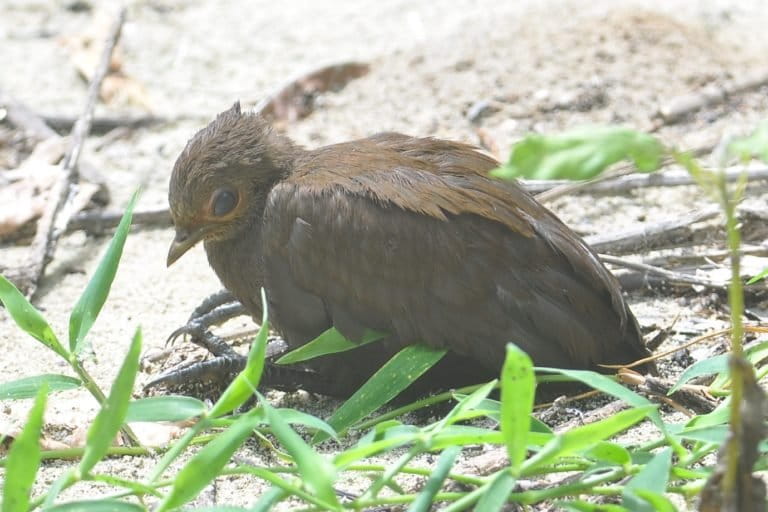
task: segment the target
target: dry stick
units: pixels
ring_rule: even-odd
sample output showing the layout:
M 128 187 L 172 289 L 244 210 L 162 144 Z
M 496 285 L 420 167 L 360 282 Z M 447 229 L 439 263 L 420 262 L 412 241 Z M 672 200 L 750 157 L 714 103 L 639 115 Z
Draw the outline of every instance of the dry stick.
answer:
M 721 87 L 713 86 L 707 87 L 697 92 L 676 97 L 660 107 L 657 114 L 663 124 L 672 124 L 682 119 L 686 116 L 705 107 L 723 103 L 731 96 L 756 89 L 768 83 L 768 71 L 762 70 L 740 80 L 732 82 Z
M 652 224 L 648 223 L 638 227 L 605 234 L 598 234 L 585 237 L 585 241 L 597 252 L 615 255 L 628 254 L 674 246 L 678 246 L 680 242 L 688 240 L 694 234 L 690 225 L 717 217 L 719 210 L 716 206 L 695 211 L 682 217 L 676 217 L 672 219 L 667 219 Z
M 590 186 L 580 189 L 591 193 L 606 194 L 617 194 L 640 188 L 667 186 L 683 186 L 697 184 L 685 170 L 671 170 L 649 174 L 631 174 L 608 181 L 593 181 Z M 730 183 L 739 180 L 742 174 L 746 175 L 747 181 L 768 180 L 768 167 L 755 167 L 745 171 L 741 166 L 725 169 L 726 179 Z M 555 187 L 572 183 L 568 180 L 529 180 L 522 182 L 525 189 L 531 194 L 540 194 Z
M 0 89 L 0 105 L 4 106 L 6 110 L 8 119 L 13 125 L 33 134 L 37 139 L 44 140 L 53 137 L 58 137 L 58 134 L 50 127 L 46 124 L 44 120 L 25 105 Z
M 25 294 L 29 297 L 33 295 L 48 263 L 53 257 L 58 239 L 68 223 L 71 213 L 66 212 L 60 215 L 73 196 L 73 188 L 78 176 L 77 165 L 84 141 L 89 131 L 95 105 L 99 95 L 101 84 L 108 71 L 112 53 L 117 43 L 125 17 L 125 9 L 121 8 L 107 38 L 101 58 L 90 82 L 85 108 L 73 129 L 69 148 L 62 163 L 62 174 L 51 192 L 52 199 L 38 223 L 37 231 L 31 247 L 31 264 L 26 268 L 20 284 Z
M 78 230 L 84 230 L 91 232 L 99 233 L 107 229 L 116 227 L 119 223 L 123 215 L 122 211 L 90 211 L 86 212 L 82 212 L 72 217 L 66 228 L 67 232 Z M 134 212 L 132 216 L 132 225 L 138 225 L 154 227 L 167 227 L 172 225 L 172 220 L 168 207 L 139 211 Z
M 637 270 L 664 278 L 669 284 L 699 285 L 714 289 L 723 290 L 727 288 L 728 282 L 719 282 L 682 273 L 668 270 L 643 263 L 629 261 L 625 259 L 609 255 L 600 254 L 600 258 L 603 262 L 622 267 Z

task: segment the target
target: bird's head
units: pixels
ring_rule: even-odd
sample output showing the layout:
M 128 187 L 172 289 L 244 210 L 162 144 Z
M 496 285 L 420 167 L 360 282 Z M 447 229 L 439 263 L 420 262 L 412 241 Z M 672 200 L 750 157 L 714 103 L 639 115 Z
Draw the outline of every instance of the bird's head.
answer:
M 200 241 L 225 239 L 235 236 L 261 213 L 268 193 L 272 186 L 288 174 L 298 150 L 289 139 L 273 132 L 272 128 L 261 116 L 251 113 L 242 113 L 238 102 L 230 109 L 221 113 L 207 126 L 198 132 L 187 144 L 175 163 L 169 186 L 169 205 L 176 232 L 168 254 L 167 262 L 169 266 Z

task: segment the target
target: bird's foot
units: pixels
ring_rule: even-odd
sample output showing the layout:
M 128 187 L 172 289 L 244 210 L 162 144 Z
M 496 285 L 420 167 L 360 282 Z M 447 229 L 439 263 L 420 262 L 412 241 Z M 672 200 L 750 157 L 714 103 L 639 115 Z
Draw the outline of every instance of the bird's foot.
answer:
M 192 342 L 205 348 L 215 356 L 222 356 L 233 357 L 238 354 L 221 338 L 210 331 L 210 327 L 221 324 L 235 317 L 248 314 L 242 304 L 238 302 L 230 292 L 223 290 L 208 297 L 194 310 L 186 324 L 172 332 L 166 341 L 166 345 L 171 344 L 179 337 L 187 334 Z
M 167 387 L 178 387 L 186 384 L 190 382 L 221 381 L 224 376 L 230 375 L 241 371 L 245 366 L 248 357 L 232 352 L 232 354 L 222 355 L 218 356 L 213 359 L 192 363 L 186 366 L 180 365 L 161 375 L 148 382 L 144 387 L 145 392 L 157 386 L 163 385 Z

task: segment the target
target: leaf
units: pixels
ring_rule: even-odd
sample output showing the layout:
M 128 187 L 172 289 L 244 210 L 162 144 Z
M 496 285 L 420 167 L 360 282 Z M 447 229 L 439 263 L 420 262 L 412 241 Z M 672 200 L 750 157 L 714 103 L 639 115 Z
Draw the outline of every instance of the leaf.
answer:
M 52 329 L 42 315 L 24 296 L 13 284 L 4 277 L 0 275 L 0 300 L 3 304 L 12 318 L 21 329 L 51 349 L 66 360 L 69 356 L 67 350 L 61 345 Z
M 557 435 L 535 454 L 523 463 L 521 472 L 527 474 L 534 469 L 550 463 L 559 458 L 590 449 L 596 442 L 605 440 L 626 429 L 648 416 L 657 409 L 655 405 L 639 407 L 620 412 L 612 416 L 590 424 L 578 427 Z
M 481 496 L 474 509 L 475 512 L 494 512 L 499 511 L 506 502 L 510 493 L 515 488 L 516 480 L 509 471 L 501 471 L 494 479 L 487 491 Z
M 141 512 L 147 509 L 136 504 L 110 499 L 103 499 L 101 500 L 89 500 L 75 501 L 59 504 L 45 509 L 46 512 Z
M 309 414 L 297 410 L 286 408 L 278 409 L 280 416 L 289 424 L 294 425 L 298 424 L 319 431 L 323 432 L 334 439 L 338 441 L 338 436 L 335 430 L 323 420 Z
M 575 512 L 632 512 L 624 507 L 612 504 L 597 504 L 588 502 L 581 500 L 572 500 L 570 501 L 563 501 L 555 502 L 555 505 L 561 507 L 565 510 Z
M 357 348 L 380 339 L 386 336 L 386 334 L 370 330 L 367 330 L 359 342 L 352 342 L 342 335 L 336 328 L 332 327 L 313 340 L 286 354 L 279 358 L 276 362 L 278 364 L 292 364 L 315 358 L 324 355 L 341 352 Z
M 124 422 L 137 372 L 142 339 L 141 330 L 137 329 L 133 337 L 130 347 L 116 378 L 113 383 L 108 396 L 87 432 L 85 450 L 79 466 L 81 474 L 88 474 L 95 464 L 104 457 Z
M 308 488 L 330 508 L 335 509 L 341 508 L 333 486 L 336 476 L 336 468 L 324 457 L 314 451 L 288 424 L 278 411 L 271 407 L 262 395 L 258 394 L 259 400 L 266 413 L 272 431 L 296 463 L 303 482 Z
M 636 495 L 649 503 L 651 507 L 649 510 L 657 512 L 678 512 L 678 510 L 671 501 L 661 494 L 649 490 L 637 488 L 633 491 Z
M 209 443 L 198 452 L 186 463 L 175 477 L 169 493 L 156 509 L 159 512 L 177 508 L 195 498 L 205 486 L 218 476 L 222 469 L 229 461 L 233 453 L 246 439 L 261 420 L 259 410 L 255 409 L 237 419 L 226 431 L 219 434 Z
M 43 385 L 38 392 L 34 403 L 29 413 L 27 421 L 22 431 L 12 444 L 8 453 L 5 470 L 5 480 L 3 486 L 2 512 L 24 511 L 28 509 L 31 490 L 41 461 L 40 446 L 39 441 L 43 423 L 43 418 L 48 391 L 47 386 Z
M 728 425 L 724 424 L 696 428 L 684 429 L 675 435 L 678 437 L 684 439 L 689 439 L 721 445 L 725 441 L 728 435 L 729 429 Z
M 527 440 L 531 425 L 530 420 L 534 402 L 536 381 L 531 360 L 527 354 L 511 342 L 506 349 L 506 356 L 501 375 L 501 431 L 504 437 L 513 476 L 518 476 L 521 464 L 525 457 L 527 450 Z
M 204 403 L 196 398 L 183 396 L 155 396 L 140 399 L 129 402 L 125 418 L 125 422 L 135 422 L 142 421 L 146 422 L 169 421 L 181 421 L 200 416 L 205 413 L 206 407 Z
M 458 446 L 450 446 L 442 452 L 425 485 L 408 508 L 408 512 L 426 512 L 430 510 L 435 496 L 440 490 L 451 469 L 456 458 L 462 449 Z
M 655 137 L 626 128 L 609 126 L 584 128 L 553 136 L 529 135 L 513 146 L 510 157 L 506 165 L 491 172 L 492 176 L 508 179 L 520 177 L 532 179 L 561 179 L 582 180 L 594 177 L 613 164 L 625 160 L 631 160 L 640 172 L 652 172 L 659 168 L 663 156 L 664 148 Z
M 78 388 L 82 385 L 81 381 L 75 378 L 58 374 L 45 374 L 41 375 L 22 378 L 17 380 L 0 384 L 0 400 L 25 399 L 35 397 L 43 387 L 47 387 L 49 393 L 59 391 Z
M 270 325 L 268 318 L 268 309 L 265 289 L 261 288 L 261 298 L 263 306 L 262 322 L 258 332 L 251 346 L 245 368 L 235 377 L 216 402 L 209 413 L 210 418 L 215 418 L 228 413 L 240 406 L 253 395 L 260 382 L 263 372 Z
M 422 345 L 411 345 L 403 349 L 396 354 L 386 363 L 342 405 L 336 410 L 328 420 L 328 424 L 338 432 L 343 433 L 349 427 L 391 400 L 406 388 L 443 357 L 446 351 L 433 349 Z M 313 437 L 313 444 L 327 439 L 327 435 L 320 432 Z
M 605 462 L 623 467 L 627 467 L 632 461 L 631 456 L 628 450 L 622 446 L 617 444 L 605 441 L 600 441 L 584 453 L 585 456 L 591 459 Z
M 645 500 L 640 498 L 635 492 L 637 490 L 649 491 L 660 495 L 665 491 L 669 478 L 669 474 L 672 462 L 671 461 L 672 453 L 671 449 L 667 448 L 655 455 L 624 487 L 622 505 L 634 511 L 641 512 L 653 512 L 657 509 Z
M 728 363 L 728 354 L 722 354 L 720 355 L 698 361 L 689 367 L 682 373 L 673 387 L 668 391 L 667 396 L 671 395 L 692 379 L 703 375 L 718 374 L 726 371 Z
M 728 152 L 745 162 L 753 158 L 757 158 L 768 164 L 768 121 L 763 121 L 751 135 L 741 138 L 735 140 L 728 145 Z
M 139 195 L 138 190 L 133 195 L 110 243 L 96 270 L 71 313 L 69 324 L 69 346 L 71 351 L 76 354 L 80 353 L 84 347 L 83 340 L 92 326 L 108 296 L 131 224 L 132 212 Z
M 765 279 L 768 275 L 768 268 L 766 268 L 763 270 L 758 274 L 749 279 L 746 284 L 749 285 L 754 284 L 761 280 Z

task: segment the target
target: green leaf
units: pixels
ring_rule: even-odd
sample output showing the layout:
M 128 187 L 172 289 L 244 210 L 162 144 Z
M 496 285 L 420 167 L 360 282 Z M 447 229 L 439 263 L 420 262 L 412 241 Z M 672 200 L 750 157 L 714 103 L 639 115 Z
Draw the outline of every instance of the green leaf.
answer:
M 17 380 L 0 384 L 0 400 L 23 399 L 28 399 L 36 396 L 41 388 L 47 387 L 49 393 L 52 392 L 78 388 L 82 385 L 81 381 L 75 378 L 58 374 L 44 374 L 40 375 L 22 378 Z
M 678 510 L 670 500 L 663 495 L 646 489 L 640 489 L 638 488 L 633 491 L 637 496 L 643 499 L 651 505 L 650 510 L 657 512 L 678 512 Z
M 690 439 L 707 443 L 722 444 L 728 436 L 729 428 L 725 423 L 720 425 L 714 425 L 698 428 L 684 429 L 675 435 L 677 437 L 684 439 Z
M 429 478 L 422 489 L 408 508 L 408 512 L 426 512 L 431 510 L 433 500 L 435 496 L 440 490 L 451 469 L 456 458 L 462 449 L 458 446 L 450 446 L 443 451 Z
M 146 422 L 169 421 L 182 421 L 200 416 L 206 412 L 206 405 L 201 401 L 192 397 L 169 395 L 171 396 L 158 396 L 143 398 L 129 402 L 126 414 L 125 422 L 135 422 L 142 421 Z
M 588 502 L 581 500 L 573 500 L 569 501 L 561 501 L 555 502 L 556 506 L 561 507 L 565 510 L 573 512 L 631 512 L 626 508 L 618 505 L 610 504 L 597 504 Z
M 110 499 L 103 499 L 101 500 L 91 500 L 75 501 L 59 504 L 45 509 L 46 512 L 141 512 L 147 510 L 143 507 L 136 504 Z
M 768 275 L 768 268 L 766 268 L 763 270 L 758 274 L 749 279 L 746 284 L 749 285 L 754 284 L 761 280 L 765 279 Z
M 297 410 L 286 408 L 280 408 L 278 410 L 281 417 L 288 423 L 292 425 L 302 425 L 323 433 L 338 441 L 338 435 L 334 429 L 324 421 L 321 419 L 306 413 Z
M 270 406 L 263 396 L 259 394 L 259 400 L 266 413 L 272 431 L 296 463 L 303 482 L 316 496 L 324 502 L 326 508 L 337 510 L 341 508 L 333 486 L 336 476 L 336 468 L 324 457 L 316 452 L 294 431 L 290 427 L 279 411 Z
M 605 462 L 623 467 L 627 467 L 631 462 L 631 456 L 628 450 L 622 446 L 617 444 L 605 441 L 600 441 L 583 453 L 586 457 L 591 459 Z
M 260 411 L 255 409 L 240 417 L 225 431 L 219 434 L 188 461 L 175 477 L 171 488 L 168 494 L 158 507 L 157 512 L 166 511 L 180 506 L 195 498 L 205 486 L 218 476 L 222 469 L 229 461 L 233 453 L 246 439 L 261 420 Z
M 137 372 L 142 339 L 141 330 L 137 329 L 133 337 L 129 350 L 113 383 L 108 397 L 88 430 L 85 450 L 78 469 L 82 475 L 88 474 L 95 464 L 103 458 L 112 444 L 125 419 Z
M 2 512 L 26 511 L 29 506 L 30 493 L 41 461 L 40 447 L 39 443 L 48 389 L 44 384 L 37 394 L 34 404 L 29 413 L 27 421 L 22 431 L 12 444 L 8 454 L 5 471 L 5 480 L 3 486 Z
M 315 358 L 324 355 L 346 351 L 357 348 L 380 339 L 386 336 L 386 334 L 371 330 L 367 330 L 359 342 L 354 342 L 349 340 L 340 333 L 336 328 L 332 327 L 313 340 L 290 352 L 284 355 L 275 362 L 278 364 L 292 364 Z
M 12 318 L 21 329 L 51 349 L 66 360 L 69 356 L 67 350 L 61 345 L 50 326 L 39 311 L 35 308 L 13 284 L 4 277 L 0 275 L 0 300 L 3 304 Z
M 521 464 L 525 457 L 527 450 L 527 440 L 531 425 L 530 420 L 534 402 L 536 381 L 531 360 L 527 354 L 511 342 L 506 349 L 506 356 L 501 375 L 501 431 L 504 437 L 513 476 L 518 476 Z
M 563 179 L 580 180 L 592 178 L 602 172 L 609 166 L 623 160 L 632 161 L 641 172 L 652 172 L 659 168 L 664 151 L 663 147 L 655 137 L 626 128 L 609 126 L 585 128 L 562 134 L 549 136 L 537 135 L 529 135 L 513 146 L 510 157 L 506 165 L 491 172 L 494 177 L 510 179 L 520 177 L 532 179 Z
M 768 164 L 768 121 L 763 121 L 751 135 L 741 138 L 735 140 L 728 145 L 728 152 L 743 161 L 748 161 L 753 158 L 757 158 Z
M 649 491 L 660 495 L 665 491 L 669 478 L 669 474 L 671 466 L 672 451 L 668 447 L 655 455 L 624 487 L 622 505 L 634 511 L 641 512 L 653 512 L 657 509 L 645 500 L 638 497 L 636 491 L 639 490 Z
M 71 313 L 69 324 L 69 346 L 71 351 L 76 354 L 80 353 L 84 346 L 83 341 L 96 319 L 108 295 L 117 270 L 118 265 L 131 224 L 132 212 L 138 197 L 138 190 L 133 195 L 120 222 L 105 254 L 102 258 L 96 270 Z
M 501 471 L 494 479 L 487 491 L 481 496 L 474 510 L 476 512 L 495 512 L 502 510 L 502 506 L 506 503 L 509 495 L 514 488 L 516 480 L 509 471 Z
M 689 367 L 682 373 L 673 387 L 668 391 L 668 396 L 679 390 L 684 385 L 689 381 L 694 378 L 704 375 L 716 374 L 725 372 L 728 367 L 728 354 L 722 354 L 720 355 L 698 361 Z
M 579 381 L 593 388 L 620 399 L 635 407 L 642 407 L 653 405 L 649 400 L 621 385 L 605 375 L 600 374 L 594 371 L 561 369 L 542 367 L 535 367 L 536 371 L 560 374 Z M 657 410 L 650 411 L 649 417 L 658 428 L 669 438 L 666 426 Z
M 287 496 L 287 492 L 283 489 L 275 485 L 273 485 L 270 489 L 263 493 L 261 495 L 256 503 L 252 507 L 248 512 L 268 512 L 272 510 L 276 504 L 282 500 Z
M 422 345 L 411 345 L 403 349 L 395 355 L 386 363 L 342 405 L 336 410 L 328 420 L 329 425 L 339 433 L 343 433 L 349 427 L 391 400 L 406 388 L 443 357 L 446 351 L 433 349 Z M 326 440 L 327 436 L 322 433 L 317 433 L 313 439 L 313 444 Z
M 686 429 L 698 428 L 728 423 L 730 416 L 729 406 L 730 402 L 730 397 L 726 397 L 712 412 L 702 415 L 695 416 L 685 424 Z
M 228 413 L 240 406 L 253 395 L 259 384 L 263 373 L 270 326 L 268 318 L 268 309 L 265 289 L 261 288 L 261 297 L 263 308 L 261 326 L 251 346 L 245 368 L 236 376 L 211 409 L 209 416 L 215 418 Z
M 648 416 L 657 409 L 655 405 L 639 407 L 620 412 L 608 418 L 586 425 L 578 427 L 558 435 L 549 442 L 538 452 L 522 464 L 522 472 L 526 474 L 536 468 L 550 463 L 556 459 L 587 450 L 593 447 L 596 442 L 605 440 L 626 429 Z

